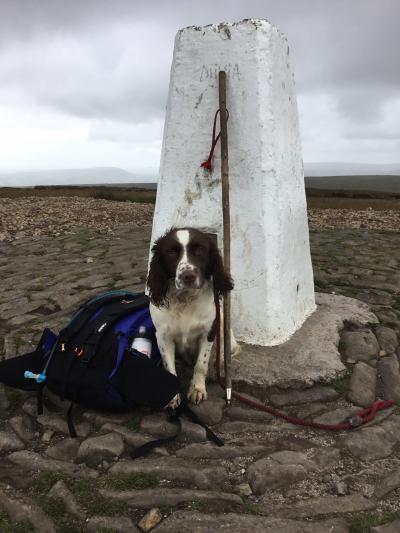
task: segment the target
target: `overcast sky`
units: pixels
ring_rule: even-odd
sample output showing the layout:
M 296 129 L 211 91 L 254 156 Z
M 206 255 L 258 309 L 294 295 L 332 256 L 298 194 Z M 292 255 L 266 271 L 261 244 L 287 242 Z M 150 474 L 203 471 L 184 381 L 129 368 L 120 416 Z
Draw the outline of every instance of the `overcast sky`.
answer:
M 78 0 L 0 0 L 0 171 L 115 166 L 138 172 L 158 167 L 174 37 L 180 27 L 253 18 L 267 18 L 287 34 L 291 50 L 291 59 L 296 78 L 304 161 L 336 161 L 372 163 L 399 163 L 400 133 L 400 29 L 400 0 L 207 0 Z

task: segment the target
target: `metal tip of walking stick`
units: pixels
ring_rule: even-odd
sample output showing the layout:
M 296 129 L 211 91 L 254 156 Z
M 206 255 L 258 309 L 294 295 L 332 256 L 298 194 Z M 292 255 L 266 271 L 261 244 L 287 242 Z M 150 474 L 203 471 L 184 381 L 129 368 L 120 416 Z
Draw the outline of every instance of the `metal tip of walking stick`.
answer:
M 226 388 L 226 402 L 228 406 L 231 404 L 232 394 L 232 388 Z

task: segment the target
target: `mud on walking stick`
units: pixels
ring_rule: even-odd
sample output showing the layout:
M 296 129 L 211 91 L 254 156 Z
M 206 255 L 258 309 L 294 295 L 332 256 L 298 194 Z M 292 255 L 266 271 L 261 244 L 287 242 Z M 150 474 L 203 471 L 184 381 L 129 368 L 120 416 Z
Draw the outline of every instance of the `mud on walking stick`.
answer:
M 223 245 L 224 267 L 227 273 L 230 275 L 230 212 L 229 189 L 228 139 L 227 126 L 228 113 L 226 107 L 226 75 L 225 71 L 219 71 L 219 104 L 220 118 L 221 162 L 222 200 L 223 224 Z M 223 307 L 223 327 L 224 349 L 224 360 L 225 382 L 226 402 L 229 406 L 231 402 L 232 394 L 231 360 L 231 302 L 230 291 L 224 296 Z

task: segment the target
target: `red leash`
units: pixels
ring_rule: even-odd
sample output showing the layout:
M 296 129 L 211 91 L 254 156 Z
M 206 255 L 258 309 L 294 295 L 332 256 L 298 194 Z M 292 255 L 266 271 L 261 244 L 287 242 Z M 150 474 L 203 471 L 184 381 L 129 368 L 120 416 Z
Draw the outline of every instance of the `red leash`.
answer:
M 287 414 L 248 398 L 232 390 L 232 397 L 253 408 L 272 414 L 273 416 L 281 418 L 292 424 L 302 426 L 318 429 L 337 431 L 353 429 L 357 427 L 365 425 L 374 419 L 377 412 L 388 408 L 395 404 L 395 400 L 377 400 L 369 407 L 360 411 L 349 419 L 349 421 L 337 424 L 325 424 L 293 417 Z M 215 297 L 216 313 L 216 367 L 217 381 L 222 388 L 225 388 L 220 369 L 221 347 L 220 325 L 221 323 L 219 298 Z

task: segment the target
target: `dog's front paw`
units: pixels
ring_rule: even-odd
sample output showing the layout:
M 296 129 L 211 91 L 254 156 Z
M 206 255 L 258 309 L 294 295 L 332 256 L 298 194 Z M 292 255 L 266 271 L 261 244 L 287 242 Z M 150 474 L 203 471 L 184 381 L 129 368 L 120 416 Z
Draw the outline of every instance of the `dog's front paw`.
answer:
M 191 403 L 198 404 L 207 399 L 207 393 L 205 387 L 203 387 L 191 385 L 188 392 L 188 398 Z
M 179 393 L 177 393 L 167 405 L 166 408 L 168 408 L 177 409 L 179 406 L 181 402 L 181 397 Z

